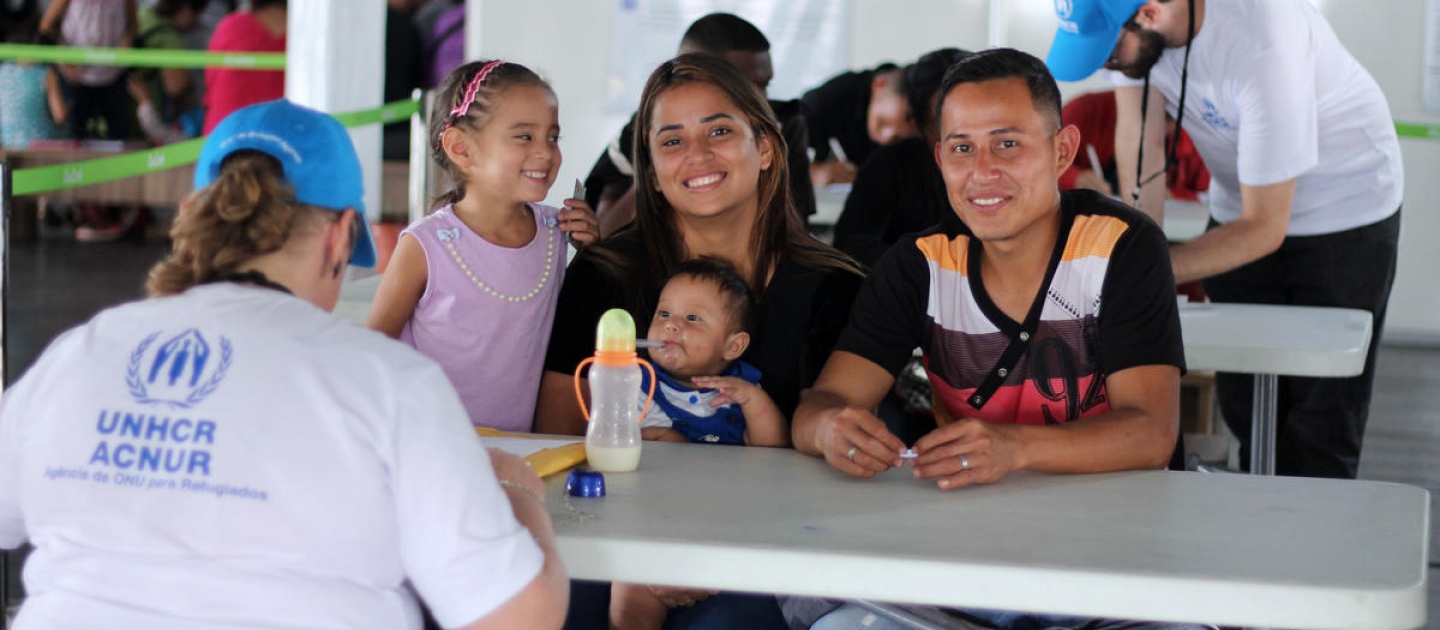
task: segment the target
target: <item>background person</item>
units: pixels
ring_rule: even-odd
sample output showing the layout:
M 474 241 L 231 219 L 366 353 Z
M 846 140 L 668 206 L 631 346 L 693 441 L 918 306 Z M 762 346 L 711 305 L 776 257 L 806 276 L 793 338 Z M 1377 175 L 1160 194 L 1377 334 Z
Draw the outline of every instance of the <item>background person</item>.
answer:
M 130 89 L 138 105 L 149 103 L 158 124 L 181 129 L 187 137 L 198 137 L 203 123 L 203 94 L 197 75 L 187 68 L 135 68 L 130 73 L 130 82 L 141 81 L 145 93 L 143 98 Z M 137 15 L 138 23 L 137 48 L 156 50 L 187 50 L 185 36 L 199 26 L 199 18 L 210 0 L 160 0 L 153 5 L 140 6 Z M 142 107 L 137 113 L 141 118 L 142 128 L 152 140 L 162 140 L 154 125 L 148 124 Z
M 568 590 L 536 475 L 517 457 L 484 449 L 439 367 L 406 347 L 331 317 L 348 263 L 374 265 L 375 246 L 363 224 L 361 168 L 345 128 L 327 115 L 278 101 L 242 109 L 221 123 L 209 138 L 196 165 L 197 188 L 174 225 L 172 255 L 152 269 L 147 288 L 156 298 L 109 309 L 57 339 L 0 402 L 0 548 L 35 542 L 25 573 L 28 594 L 15 628 L 91 627 L 420 628 L 418 593 L 446 628 L 559 628 Z
M 852 181 L 857 168 L 863 165 L 878 147 L 906 138 L 919 136 L 920 132 L 906 98 L 905 69 L 888 62 L 870 70 L 844 72 L 802 95 L 810 144 L 813 151 L 811 178 L 816 186 Z M 832 139 L 845 155 L 835 155 L 831 145 Z
M 662 286 L 683 261 L 708 255 L 732 263 L 757 297 L 757 323 L 742 359 L 761 370 L 761 384 L 787 418 L 829 353 L 862 278 L 857 268 L 843 255 L 806 234 L 789 196 L 786 144 L 762 93 L 733 65 L 711 54 L 686 54 L 660 65 L 647 82 L 636 119 L 635 180 L 652 184 L 636 187 L 636 220 L 629 228 L 582 251 L 572 262 L 561 291 L 537 407 L 536 432 L 579 435 L 586 431 L 572 381 L 576 366 L 595 351 L 594 329 L 603 311 L 624 307 L 637 322 L 651 318 Z M 670 609 L 668 628 L 783 628 L 774 597 L 723 593 L 711 598 L 705 590 L 656 588 L 657 595 Z M 608 627 L 609 586 L 581 583 L 568 628 Z
M 212 34 L 208 48 L 209 52 L 286 52 L 287 12 L 286 0 L 250 0 L 250 10 L 231 13 L 221 20 Z M 216 67 L 205 69 L 205 86 L 204 105 L 206 110 L 203 133 L 207 135 L 231 112 L 248 105 L 284 97 L 284 70 L 246 70 Z
M 1087 188 L 1113 197 L 1118 187 L 1118 176 L 1114 152 L 1117 116 L 1115 91 L 1108 90 L 1078 95 L 1066 103 L 1062 110 L 1065 122 L 1076 126 L 1087 149 L 1078 154 L 1075 161 L 1060 179 L 1060 189 Z M 1189 136 L 1180 128 L 1174 152 L 1176 163 L 1168 165 L 1166 173 L 1167 194 L 1171 197 L 1182 200 L 1197 201 L 1200 193 L 1209 190 L 1210 174 Z M 1166 117 L 1166 146 L 1176 139 L 1176 129 L 1173 118 Z M 1099 165 L 1092 164 L 1089 149 L 1093 149 Z M 1097 169 L 1103 174 L 1103 178 L 1096 174 Z
M 125 67 L 115 66 L 56 64 L 56 68 L 67 109 L 64 122 L 72 136 L 78 139 L 93 138 L 124 140 L 130 137 L 134 109 L 122 77 Z M 136 0 L 52 0 L 43 15 L 39 26 L 40 34 L 65 46 L 82 47 L 129 48 L 134 45 L 136 33 Z
M 935 119 L 935 97 L 947 68 L 970 53 L 956 48 L 945 48 L 925 54 L 915 63 L 905 68 L 903 85 L 908 109 L 914 112 L 914 124 L 923 134 L 905 138 L 878 148 L 857 174 L 834 230 L 834 245 L 868 267 L 873 266 L 890 247 L 904 235 L 920 231 L 936 224 L 951 211 L 943 179 L 935 161 L 934 148 L 938 138 L 938 123 Z
M 1142 113 L 1144 86 L 1118 86 L 1116 152 L 1122 191 L 1135 190 L 1137 154 L 1144 120 L 1144 173 L 1157 174 L 1162 170 L 1162 111 L 1171 114 L 1189 134 L 1212 174 L 1209 199 L 1212 226 L 1203 235 L 1170 250 L 1178 281 L 1204 280 L 1205 291 L 1213 301 L 1355 308 L 1373 313 L 1373 329 L 1363 374 L 1348 378 L 1280 377 L 1277 406 L 1276 473 L 1287 475 L 1352 478 L 1356 476 L 1390 290 L 1395 277 L 1404 173 L 1397 136 L 1385 96 L 1369 73 L 1348 53 L 1318 9 L 1303 0 L 1076 0 L 1052 47 L 1049 63 L 1060 79 L 1077 81 L 1105 64 L 1132 79 L 1149 79 L 1151 111 Z M 1253 376 L 1219 373 L 1216 390 L 1224 418 L 1241 443 L 1241 461 L 1248 464 Z M 1163 211 L 1163 185 L 1144 187 L 1140 207 L 1158 217 Z

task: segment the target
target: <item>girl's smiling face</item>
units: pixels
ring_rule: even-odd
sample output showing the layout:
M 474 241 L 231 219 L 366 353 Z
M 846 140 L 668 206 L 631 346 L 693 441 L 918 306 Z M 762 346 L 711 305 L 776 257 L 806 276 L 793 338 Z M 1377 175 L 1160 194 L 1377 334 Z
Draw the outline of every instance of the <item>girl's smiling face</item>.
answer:
M 520 84 L 505 89 L 495 97 L 495 106 L 479 129 L 469 130 L 472 163 L 466 173 L 466 192 L 503 203 L 539 202 L 545 199 L 562 162 L 558 144 L 559 135 L 558 106 L 555 96 L 549 89 L 539 85 Z

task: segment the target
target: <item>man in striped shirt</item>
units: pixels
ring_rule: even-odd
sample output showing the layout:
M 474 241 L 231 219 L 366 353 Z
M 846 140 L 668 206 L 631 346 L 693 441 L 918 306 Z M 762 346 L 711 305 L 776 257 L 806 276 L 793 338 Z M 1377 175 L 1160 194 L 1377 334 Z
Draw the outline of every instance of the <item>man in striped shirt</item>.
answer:
M 945 489 L 996 481 L 1017 469 L 1070 473 L 1163 468 L 1172 457 L 1178 430 L 1178 390 L 1184 361 L 1174 283 L 1163 233 L 1154 223 L 1131 208 L 1090 191 L 1058 191 L 1058 179 L 1083 145 L 1075 127 L 1061 125 L 1060 95 L 1043 62 L 1019 51 L 1000 49 L 978 53 L 951 67 L 939 92 L 940 139 L 934 150 L 954 212 L 931 230 L 902 239 L 875 266 L 855 302 L 850 321 L 814 388 L 807 393 L 792 424 L 796 447 L 851 475 L 866 477 L 903 464 L 906 447 L 872 412 L 916 347 L 921 348 L 933 391 L 937 428 L 914 444 L 913 474 Z

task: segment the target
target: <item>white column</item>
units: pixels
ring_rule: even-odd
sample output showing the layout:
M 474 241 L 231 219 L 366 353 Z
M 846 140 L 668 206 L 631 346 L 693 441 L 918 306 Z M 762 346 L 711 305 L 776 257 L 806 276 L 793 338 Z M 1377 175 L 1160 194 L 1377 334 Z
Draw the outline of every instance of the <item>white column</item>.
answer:
M 286 97 L 296 103 L 331 113 L 338 113 L 375 108 L 382 104 L 384 71 L 386 3 L 375 0 L 290 0 L 288 4 Z M 367 217 L 372 223 L 378 221 L 381 213 L 381 129 L 379 124 L 353 128 L 350 132 L 363 168 Z
M 465 50 L 464 57 L 467 62 L 480 59 L 484 56 L 482 49 L 483 38 L 482 33 L 483 24 L 482 17 L 486 0 L 466 0 L 466 6 L 464 36 L 465 40 Z

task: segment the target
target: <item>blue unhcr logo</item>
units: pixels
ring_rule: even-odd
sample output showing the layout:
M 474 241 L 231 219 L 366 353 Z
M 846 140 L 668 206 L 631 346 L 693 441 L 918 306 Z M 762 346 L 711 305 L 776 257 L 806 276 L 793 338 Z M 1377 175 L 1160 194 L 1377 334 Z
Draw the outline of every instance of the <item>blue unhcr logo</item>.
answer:
M 202 401 L 215 390 L 223 379 L 231 364 L 232 348 L 227 338 L 220 337 L 219 357 L 214 357 L 210 343 L 193 327 L 151 349 L 161 332 L 157 331 L 146 337 L 131 355 L 127 372 L 127 383 L 131 394 L 137 402 L 148 404 L 166 404 L 173 407 L 188 408 Z
M 1213 127 L 1229 130 L 1233 130 L 1234 126 L 1222 115 L 1221 115 L 1217 106 L 1207 98 L 1203 100 L 1203 110 L 1202 117 L 1207 123 Z

